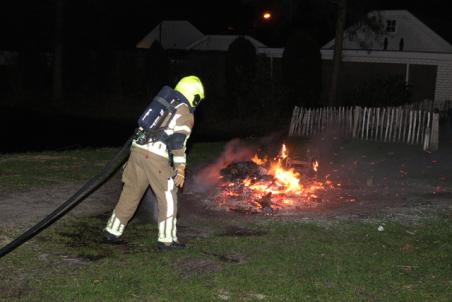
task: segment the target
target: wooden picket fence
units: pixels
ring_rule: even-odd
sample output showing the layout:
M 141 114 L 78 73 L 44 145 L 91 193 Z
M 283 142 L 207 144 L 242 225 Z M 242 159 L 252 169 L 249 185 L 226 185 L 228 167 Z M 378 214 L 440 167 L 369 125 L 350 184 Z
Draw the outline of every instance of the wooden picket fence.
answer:
M 404 108 L 415 110 L 427 111 L 438 112 L 440 120 L 448 118 L 449 110 L 452 109 L 452 101 L 450 100 L 435 100 L 425 99 L 425 100 L 418 102 L 401 106 Z
M 401 107 L 383 107 L 363 108 L 358 106 L 354 107 L 333 107 L 303 108 L 295 106 L 292 115 L 289 131 L 289 136 L 315 136 L 328 131 L 333 131 L 336 136 L 383 142 L 391 142 L 421 145 L 425 151 L 434 151 L 438 149 L 439 126 L 439 113 L 422 110 L 413 110 L 409 108 Z

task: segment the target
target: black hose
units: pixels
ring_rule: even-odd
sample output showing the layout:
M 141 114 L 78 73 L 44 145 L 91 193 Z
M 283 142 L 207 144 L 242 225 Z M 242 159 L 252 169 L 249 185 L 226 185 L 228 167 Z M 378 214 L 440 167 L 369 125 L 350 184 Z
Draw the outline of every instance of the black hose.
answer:
M 104 167 L 101 172 L 94 176 L 89 180 L 74 194 L 67 200 L 45 218 L 18 237 L 2 248 L 0 250 L 0 258 L 4 256 L 18 247 L 58 220 L 96 190 L 110 178 L 113 174 L 126 160 L 130 150 L 130 145 L 132 141 L 132 137 L 130 137 L 117 154 Z

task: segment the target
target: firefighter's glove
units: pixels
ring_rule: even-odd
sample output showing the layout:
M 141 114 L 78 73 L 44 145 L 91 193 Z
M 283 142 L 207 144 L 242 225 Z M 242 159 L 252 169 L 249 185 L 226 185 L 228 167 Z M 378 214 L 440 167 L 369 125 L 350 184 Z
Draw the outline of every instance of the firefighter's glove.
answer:
M 174 182 L 176 187 L 182 188 L 184 183 L 185 177 L 185 165 L 181 164 L 178 164 L 176 168 L 176 174 L 174 178 Z

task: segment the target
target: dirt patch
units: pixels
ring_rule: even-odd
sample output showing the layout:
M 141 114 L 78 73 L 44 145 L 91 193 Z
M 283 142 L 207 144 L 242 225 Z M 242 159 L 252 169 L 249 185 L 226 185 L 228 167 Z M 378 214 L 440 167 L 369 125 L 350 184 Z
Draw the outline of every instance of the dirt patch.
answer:
M 186 258 L 182 258 L 178 260 L 174 263 L 174 269 L 183 279 L 187 279 L 191 277 L 196 275 L 210 273 L 214 272 L 218 272 L 222 270 L 222 266 L 215 261 L 207 258 L 194 258 L 188 257 Z
M 207 252 L 203 252 L 201 253 L 207 256 L 212 256 L 216 257 L 219 261 L 226 263 L 241 264 L 243 264 L 248 262 L 248 257 L 245 255 L 237 253 L 225 254 L 219 254 Z
M 47 187 L 33 189 L 16 192 L 0 193 L 0 227 L 18 227 L 16 226 L 28 227 L 33 225 L 38 222 L 49 214 L 79 190 L 85 184 L 81 182 L 73 183 L 58 184 Z M 112 210 L 119 196 L 121 188 L 121 181 L 117 178 L 112 178 L 103 186 L 87 198 L 70 212 L 66 217 L 83 217 L 100 215 Z
M 187 208 L 192 207 L 192 211 L 184 211 L 206 215 L 210 215 L 230 222 L 235 221 L 255 219 L 271 219 L 276 218 L 302 220 L 346 219 L 396 219 L 400 222 L 410 223 L 438 212 L 447 212 L 452 210 L 450 200 L 452 196 L 452 145 L 442 145 L 439 151 L 431 153 L 425 152 L 414 146 L 369 143 L 361 145 L 327 141 L 323 141 L 317 145 L 323 148 L 319 155 L 320 167 L 318 178 L 332 180 L 335 190 L 327 190 L 319 192 L 318 197 L 315 201 L 289 211 L 262 211 L 258 213 L 250 211 L 246 208 L 242 211 L 232 211 L 215 204 L 215 188 L 196 187 L 196 183 L 187 180 L 187 187 L 182 197 L 181 203 Z

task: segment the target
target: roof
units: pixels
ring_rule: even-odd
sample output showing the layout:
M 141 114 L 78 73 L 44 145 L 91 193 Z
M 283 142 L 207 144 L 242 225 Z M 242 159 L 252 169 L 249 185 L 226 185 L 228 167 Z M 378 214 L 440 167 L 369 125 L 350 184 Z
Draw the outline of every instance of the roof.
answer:
M 452 45 L 440 36 L 429 27 L 417 18 L 407 10 L 383 10 L 381 11 L 373 11 L 368 14 L 369 17 L 377 17 L 381 18 L 382 24 L 386 25 L 388 20 L 395 20 L 396 24 L 395 31 L 391 33 L 385 32 L 379 34 L 364 26 L 360 28 L 356 31 L 356 35 L 352 35 L 353 25 L 345 30 L 343 48 L 353 50 L 381 50 L 398 51 L 402 38 L 403 40 L 403 51 L 424 52 L 431 52 L 448 53 L 452 52 Z M 334 46 L 334 39 L 324 45 L 321 49 L 332 49 Z M 387 42 L 387 49 L 384 48 L 385 38 Z
M 232 42 L 239 37 L 244 37 L 250 41 L 256 48 L 266 48 L 264 44 L 250 36 L 236 35 L 205 35 L 189 22 L 184 20 L 178 21 L 163 21 L 151 30 L 136 46 L 138 48 L 150 48 L 154 41 L 159 41 L 164 49 L 181 50 L 221 51 L 227 51 Z
M 267 46 L 250 36 L 244 35 L 246 36 L 236 35 L 207 35 L 202 38 L 198 40 L 187 46 L 186 50 L 191 50 L 214 51 L 227 51 L 231 43 L 239 37 L 243 37 L 251 42 L 255 48 L 262 48 Z
M 189 22 L 184 20 L 175 20 L 173 21 L 163 21 L 159 24 L 145 36 L 142 40 L 137 43 L 136 48 L 150 48 L 154 41 L 159 41 L 164 49 L 184 49 L 195 41 L 201 39 L 205 35 Z

